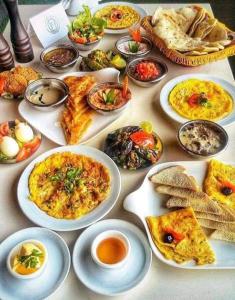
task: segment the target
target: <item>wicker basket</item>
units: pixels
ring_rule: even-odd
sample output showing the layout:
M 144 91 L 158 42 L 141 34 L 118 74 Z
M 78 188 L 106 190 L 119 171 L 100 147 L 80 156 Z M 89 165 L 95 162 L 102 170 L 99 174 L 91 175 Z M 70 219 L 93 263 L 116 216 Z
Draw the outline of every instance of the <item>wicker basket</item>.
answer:
M 168 58 L 173 62 L 181 65 L 190 67 L 202 65 L 209 63 L 235 55 L 235 46 L 234 42 L 222 50 L 204 55 L 198 56 L 187 56 L 181 53 L 176 50 L 167 48 L 165 42 L 154 33 L 153 28 L 151 22 L 151 16 L 148 16 L 143 18 L 141 22 L 141 26 L 144 28 L 152 40 L 152 41 L 161 52 Z M 227 28 L 230 33 L 232 31 Z

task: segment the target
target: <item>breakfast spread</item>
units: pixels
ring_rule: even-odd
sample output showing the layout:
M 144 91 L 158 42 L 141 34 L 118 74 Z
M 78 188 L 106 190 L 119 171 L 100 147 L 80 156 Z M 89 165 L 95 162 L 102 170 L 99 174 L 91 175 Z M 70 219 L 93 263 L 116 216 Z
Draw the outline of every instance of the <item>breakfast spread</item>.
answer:
M 180 115 L 190 120 L 199 119 L 209 120 L 213 121 L 222 119 L 229 115 L 233 109 L 234 104 L 231 95 L 218 84 L 211 81 L 199 80 L 195 78 L 184 81 L 178 84 L 174 87 L 170 93 L 169 98 L 169 102 L 173 109 Z
M 108 169 L 102 164 L 89 157 L 68 152 L 62 152 L 53 154 L 34 166 L 29 178 L 29 198 L 43 211 L 49 215 L 59 219 L 76 219 L 85 215 L 94 209 L 104 201 L 106 200 L 109 195 L 110 189 L 110 181 L 111 181 Z

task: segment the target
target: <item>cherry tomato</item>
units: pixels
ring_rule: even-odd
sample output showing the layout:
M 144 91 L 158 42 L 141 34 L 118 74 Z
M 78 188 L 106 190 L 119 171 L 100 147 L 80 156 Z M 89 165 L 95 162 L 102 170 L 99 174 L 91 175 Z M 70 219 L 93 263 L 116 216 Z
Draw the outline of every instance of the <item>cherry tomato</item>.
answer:
M 190 107 L 194 107 L 198 105 L 199 94 L 193 94 L 189 97 L 188 102 L 189 106 L 190 104 Z
M 77 37 L 76 39 L 75 37 L 75 42 L 78 43 L 83 44 L 87 43 L 87 38 L 85 37 Z
M 5 123 L 0 124 L 0 135 L 5 136 L 9 134 L 9 126 L 8 122 L 3 122 Z
M 136 144 L 143 147 L 151 149 L 155 148 L 154 147 L 155 143 L 153 135 L 143 131 L 138 131 L 130 135 L 131 140 Z
M 33 140 L 29 142 L 24 144 L 24 148 L 29 148 L 31 150 L 31 154 L 33 153 L 37 150 L 39 146 L 41 141 L 40 137 L 36 136 Z
M 165 228 L 166 233 L 170 233 L 173 237 L 176 242 L 178 242 L 184 239 L 185 237 L 183 234 L 175 231 L 171 228 Z
M 16 162 L 19 162 L 24 160 L 30 156 L 31 154 L 31 149 L 29 148 L 22 147 L 18 154 L 16 158 Z

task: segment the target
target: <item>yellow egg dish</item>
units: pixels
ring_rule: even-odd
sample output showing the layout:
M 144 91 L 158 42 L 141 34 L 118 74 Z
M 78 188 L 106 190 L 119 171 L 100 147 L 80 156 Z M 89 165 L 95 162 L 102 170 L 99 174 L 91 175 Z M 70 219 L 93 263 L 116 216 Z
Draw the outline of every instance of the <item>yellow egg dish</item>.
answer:
M 197 265 L 209 264 L 215 262 L 215 255 L 207 240 L 206 236 L 197 221 L 192 208 L 188 208 L 182 209 L 168 213 L 168 214 L 157 217 L 150 216 L 146 218 L 153 241 L 159 250 L 165 257 L 167 259 L 173 260 L 178 263 L 183 263 L 194 259 Z
M 129 6 L 121 5 L 107 5 L 95 13 L 95 17 L 102 18 L 106 19 L 107 23 L 107 28 L 112 29 L 122 29 L 127 28 L 133 25 L 139 21 L 140 20 L 140 16 L 134 9 Z
M 169 102 L 173 109 L 180 115 L 190 120 L 199 119 L 209 120 L 213 121 L 221 119 L 227 116 L 233 109 L 233 99 L 229 93 L 225 90 L 218 84 L 211 81 L 208 81 L 196 79 L 189 79 L 178 84 L 174 87 L 170 93 L 169 98 Z
M 204 188 L 206 193 L 214 199 L 227 205 L 230 207 L 235 208 L 235 167 L 230 165 L 225 164 L 216 160 L 211 160 L 209 163 L 206 177 L 204 181 Z
M 105 166 L 89 157 L 68 152 L 64 152 L 60 153 L 56 153 L 48 157 L 43 161 L 36 164 L 29 177 L 29 184 L 30 200 L 34 202 L 38 207 L 49 215 L 61 219 L 76 219 L 88 213 L 95 208 L 108 197 L 110 190 L 110 177 L 108 169 Z

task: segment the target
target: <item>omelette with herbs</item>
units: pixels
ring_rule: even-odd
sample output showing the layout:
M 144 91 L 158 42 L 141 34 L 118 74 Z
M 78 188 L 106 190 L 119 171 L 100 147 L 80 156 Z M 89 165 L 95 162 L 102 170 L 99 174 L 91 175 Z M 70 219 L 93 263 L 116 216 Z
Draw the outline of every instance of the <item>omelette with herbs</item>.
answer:
M 169 102 L 173 109 L 180 115 L 190 120 L 199 119 L 214 121 L 222 119 L 231 113 L 233 109 L 233 99 L 229 93 L 225 90 L 218 84 L 214 82 L 196 79 L 189 79 L 178 84 L 174 87 L 170 93 L 169 98 Z
M 106 200 L 110 192 L 111 179 L 108 169 L 102 164 L 89 157 L 69 152 L 63 152 L 61 153 L 56 153 L 48 157 L 44 160 L 36 164 L 29 177 L 29 184 L 30 200 L 34 202 L 39 208 L 49 215 L 59 219 L 77 219 L 85 215 L 97 207 L 101 203 Z

